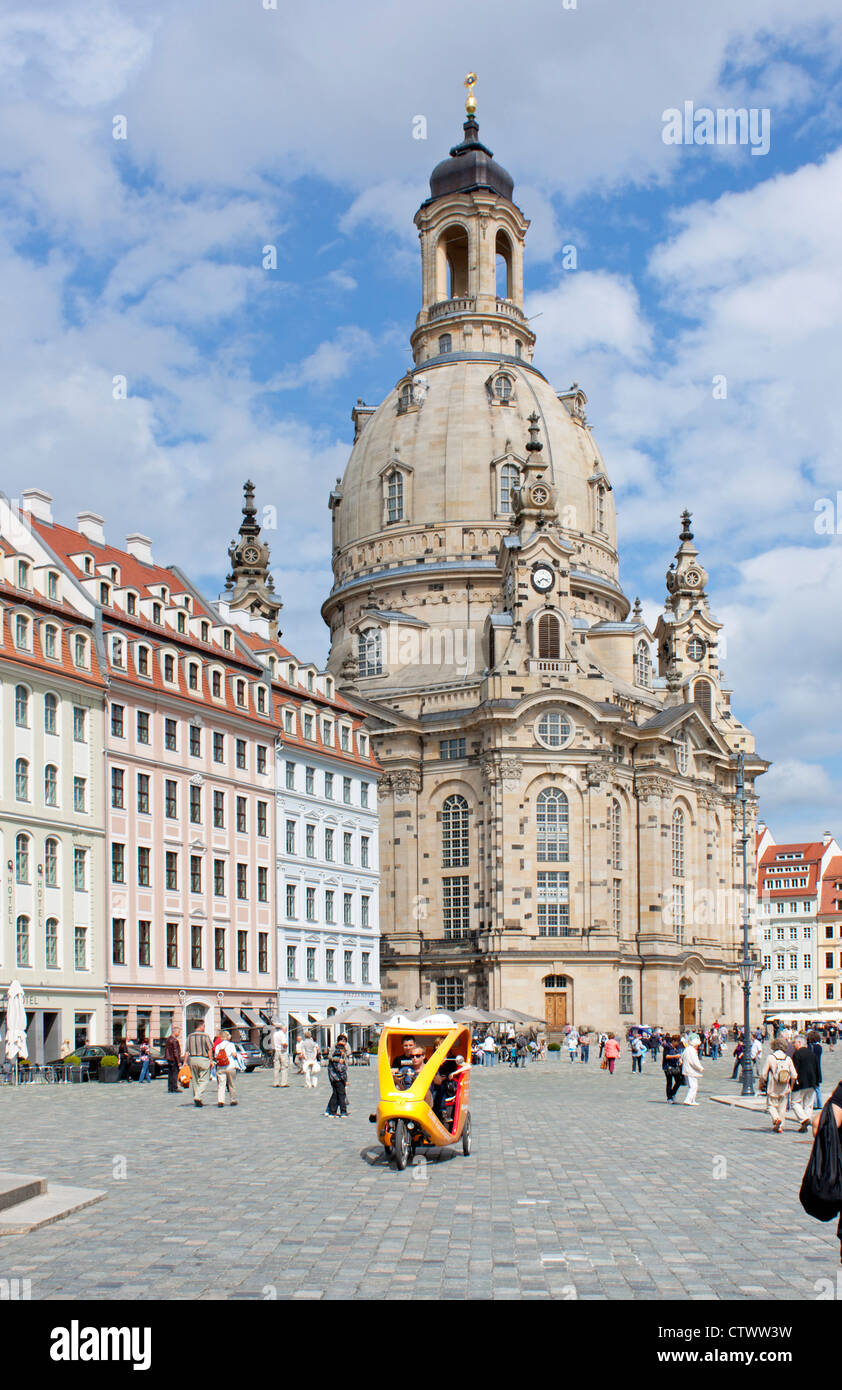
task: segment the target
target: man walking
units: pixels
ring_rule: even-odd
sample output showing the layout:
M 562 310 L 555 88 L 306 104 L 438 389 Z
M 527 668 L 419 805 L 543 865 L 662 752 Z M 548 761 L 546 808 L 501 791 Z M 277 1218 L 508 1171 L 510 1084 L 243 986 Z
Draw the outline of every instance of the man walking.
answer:
M 196 1023 L 193 1033 L 188 1035 L 186 1043 L 187 1057 L 192 1072 L 192 1089 L 194 1105 L 201 1108 L 203 1103 L 201 1097 L 209 1081 L 213 1054 L 211 1040 L 206 1034 L 204 1021 Z
M 688 1096 L 683 1100 L 683 1105 L 699 1105 L 696 1097 L 698 1089 L 699 1080 L 704 1071 L 703 1067 L 698 1055 L 700 1040 L 699 1035 L 694 1033 L 689 1036 L 682 1057 L 682 1073 L 688 1088 Z
M 770 1054 L 763 1069 L 760 1081 L 761 1088 L 765 1089 L 767 1108 L 772 1119 L 774 1133 L 782 1133 L 786 1111 L 786 1102 L 792 1087 L 798 1080 L 797 1072 L 790 1057 L 784 1052 L 782 1047 L 777 1047 Z
M 307 1030 L 299 1045 L 302 1069 L 305 1077 L 305 1087 L 315 1089 L 317 1086 L 317 1076 L 319 1068 L 318 1060 L 319 1049 L 309 1029 Z
M 181 1029 L 176 1027 L 166 1039 L 165 1048 L 165 1056 L 168 1072 L 168 1093 L 178 1093 L 179 1089 L 177 1077 L 184 1060 L 184 1056 L 181 1045 Z
M 494 1066 L 497 1049 L 493 1036 L 489 1032 L 481 1045 L 481 1049 L 484 1056 L 483 1066 Z
M 340 1117 L 348 1117 L 346 1089 L 347 1085 L 347 1036 L 341 1033 L 337 1038 L 335 1046 L 329 1055 L 328 1066 L 328 1076 L 331 1086 L 331 1095 L 325 1113 L 325 1117 L 335 1117 L 338 1113 Z
M 815 1089 L 819 1082 L 819 1066 L 817 1056 L 807 1044 L 805 1036 L 800 1035 L 795 1039 L 792 1062 L 797 1074 L 797 1080 L 792 1097 L 792 1107 L 799 1122 L 799 1133 L 805 1132 L 811 1122 L 815 1096 Z
M 580 1059 L 582 1063 L 588 1063 L 589 1059 L 590 1039 L 590 1030 L 580 1031 L 579 1039 L 580 1047 Z
M 272 1033 L 274 1079 L 273 1084 L 274 1088 L 284 1088 L 289 1086 L 288 1078 L 289 1062 L 288 1032 L 279 1018 L 274 1021 L 273 1035 Z

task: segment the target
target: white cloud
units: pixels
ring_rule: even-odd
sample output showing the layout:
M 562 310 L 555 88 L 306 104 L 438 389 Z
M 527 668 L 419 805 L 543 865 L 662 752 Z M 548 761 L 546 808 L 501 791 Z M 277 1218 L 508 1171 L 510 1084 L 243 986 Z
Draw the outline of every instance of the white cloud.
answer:
M 287 368 L 272 379 L 268 386 L 269 390 L 290 390 L 306 385 L 326 385 L 346 375 L 352 365 L 374 351 L 375 347 L 373 340 L 368 332 L 355 326 L 347 326 L 339 329 L 331 340 L 322 342 L 315 350 L 299 363 Z

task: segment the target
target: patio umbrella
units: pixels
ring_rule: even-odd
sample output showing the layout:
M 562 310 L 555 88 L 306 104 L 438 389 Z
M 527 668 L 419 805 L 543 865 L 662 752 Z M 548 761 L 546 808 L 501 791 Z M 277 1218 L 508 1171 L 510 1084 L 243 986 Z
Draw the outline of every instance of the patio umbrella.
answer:
M 465 1008 L 458 1010 L 454 1016 L 460 1021 L 475 1023 L 486 1023 L 493 1021 L 491 1014 L 474 1006 L 466 1006 Z
M 510 1011 L 501 1009 L 493 1011 L 489 1014 L 490 1020 L 494 1022 L 514 1023 L 522 1021 L 516 1016 Z
M 529 1024 L 536 1023 L 543 1024 L 547 1021 L 532 1014 L 524 1013 L 520 1010 L 510 1009 L 505 1011 L 512 1016 L 513 1021 Z
M 380 1022 L 379 1016 L 365 1006 L 358 1006 L 332 1016 L 327 1022 L 332 1024 L 334 1023 L 354 1025 L 365 1027 L 374 1026 Z
M 6 1030 L 5 1049 L 7 1061 L 15 1060 L 15 1074 L 17 1083 L 19 1058 L 28 1059 L 28 1051 L 26 1035 L 26 1014 L 23 989 L 16 979 L 11 984 L 7 993 L 6 1016 Z

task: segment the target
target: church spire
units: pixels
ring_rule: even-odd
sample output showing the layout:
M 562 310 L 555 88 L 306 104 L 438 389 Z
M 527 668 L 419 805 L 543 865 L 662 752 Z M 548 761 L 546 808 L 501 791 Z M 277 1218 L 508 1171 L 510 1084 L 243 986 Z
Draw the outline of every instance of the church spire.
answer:
M 680 545 L 666 575 L 667 598 L 666 607 L 677 613 L 694 608 L 708 608 L 708 602 L 705 590 L 709 575 L 699 561 L 699 553 L 693 542 L 693 533 L 691 529 L 691 514 L 686 508 L 681 515 Z
M 272 638 L 279 636 L 278 615 L 283 604 L 274 591 L 274 582 L 269 570 L 269 548 L 261 539 L 261 528 L 257 518 L 257 508 L 254 501 L 255 488 L 251 480 L 244 484 L 244 501 L 238 538 L 234 539 L 228 549 L 231 567 L 225 586 L 225 599 L 231 612 L 241 611 L 268 621 Z

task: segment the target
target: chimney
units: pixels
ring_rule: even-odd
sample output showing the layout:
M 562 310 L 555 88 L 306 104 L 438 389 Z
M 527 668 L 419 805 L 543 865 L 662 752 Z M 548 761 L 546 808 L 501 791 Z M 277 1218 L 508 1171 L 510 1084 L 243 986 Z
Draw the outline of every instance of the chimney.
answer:
M 103 527 L 105 518 L 91 511 L 77 513 L 77 523 L 79 531 L 87 537 L 92 543 L 105 546 L 106 542 Z
M 152 539 L 140 533 L 132 533 L 126 537 L 126 549 L 132 556 L 141 562 L 150 565 L 154 564 L 151 549 Z
M 825 831 L 823 837 L 823 845 L 826 846 L 834 839 L 832 832 L 829 831 Z
M 52 495 L 45 491 L 37 488 L 30 488 L 23 491 L 21 495 L 21 510 L 28 511 L 33 518 L 49 524 L 53 522 L 51 506 L 53 500 Z

